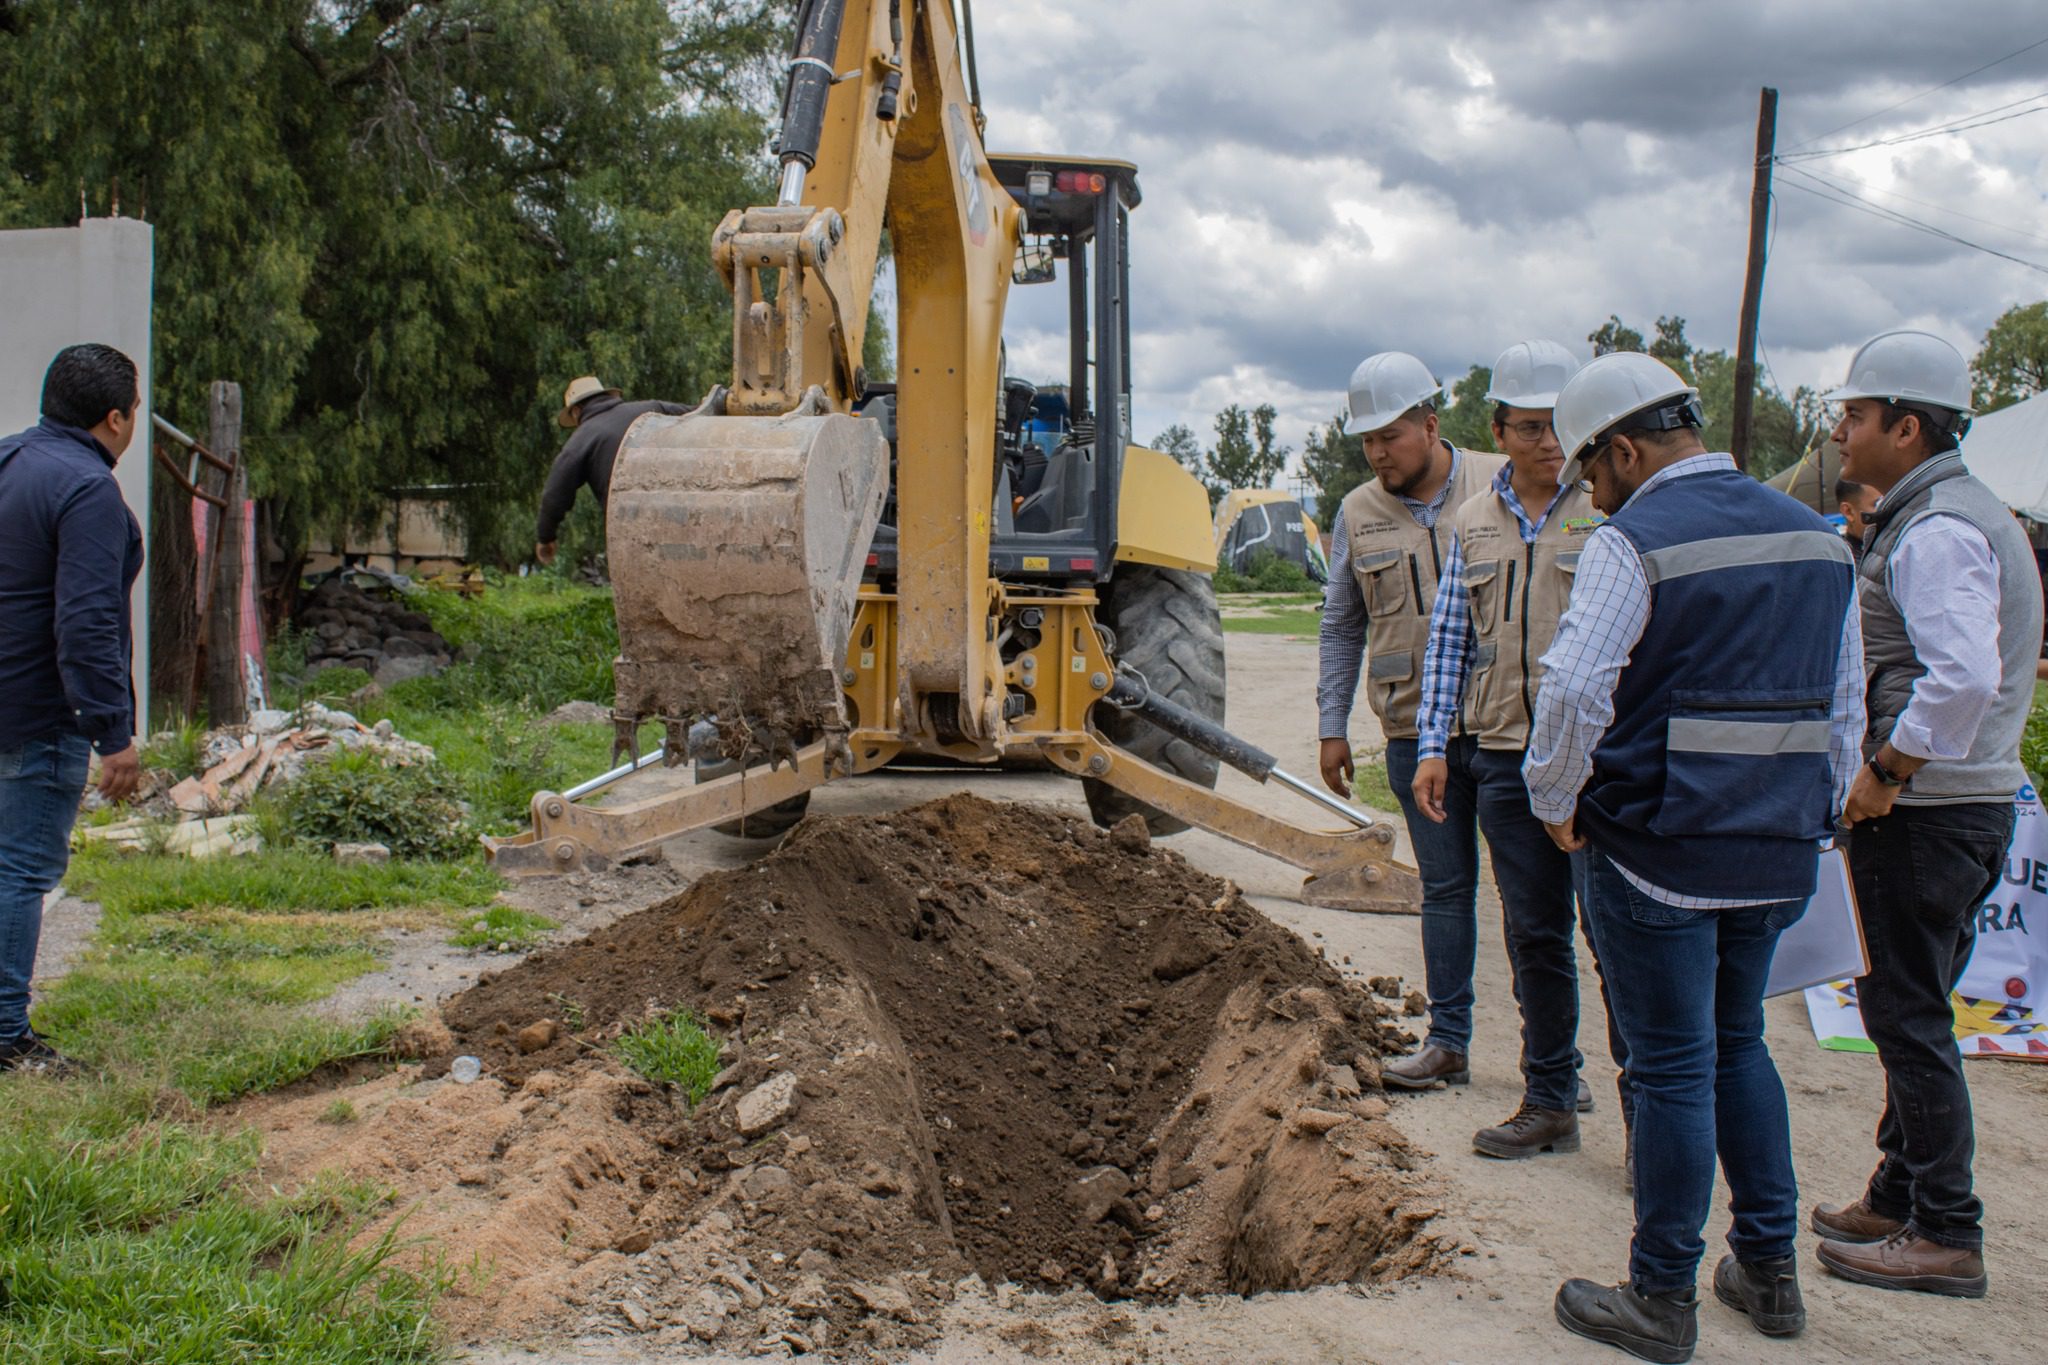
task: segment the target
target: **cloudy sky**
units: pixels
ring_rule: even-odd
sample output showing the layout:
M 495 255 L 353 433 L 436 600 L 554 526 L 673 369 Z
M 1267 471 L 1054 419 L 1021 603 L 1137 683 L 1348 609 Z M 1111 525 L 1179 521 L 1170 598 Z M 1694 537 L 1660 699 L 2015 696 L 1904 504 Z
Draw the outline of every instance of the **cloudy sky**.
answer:
M 1802 0 L 1798 3 L 1470 0 L 1456 7 L 1301 0 L 1286 5 L 1197 0 L 1012 0 L 975 9 L 990 147 L 1117 156 L 1137 163 L 1145 202 L 1134 217 L 1135 423 L 1140 440 L 1178 420 L 1208 437 L 1213 412 L 1232 401 L 1275 403 L 1291 445 L 1339 408 L 1349 371 L 1370 351 L 1405 348 L 1450 377 L 1524 336 L 1550 336 L 1589 356 L 1585 335 L 1612 312 L 1647 333 L 1659 313 L 1682 314 L 1695 345 L 1732 348 L 1737 333 L 1759 86 L 1780 89 L 1778 151 L 1790 155 L 1889 139 L 1975 114 L 2036 113 L 1963 131 L 1802 162 L 1853 195 L 2045 267 L 2033 270 L 1790 188 L 1821 188 L 1781 170 L 1760 330 L 1766 361 L 1781 387 L 1835 382 L 1859 341 L 1890 326 L 1923 326 L 1970 352 L 2005 308 L 2048 295 L 2048 42 L 1929 95 L 1924 91 L 2048 36 L 2048 9 L 2036 0 Z M 1047 379 L 1064 370 L 1063 289 L 1012 292 L 1012 371 Z

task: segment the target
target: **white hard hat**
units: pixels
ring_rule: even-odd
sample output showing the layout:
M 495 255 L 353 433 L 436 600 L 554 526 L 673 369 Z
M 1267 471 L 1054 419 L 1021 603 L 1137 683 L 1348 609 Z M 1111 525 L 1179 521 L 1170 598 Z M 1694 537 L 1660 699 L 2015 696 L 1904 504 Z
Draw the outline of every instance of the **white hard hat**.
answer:
M 1553 424 L 1566 458 L 1559 482 L 1566 487 L 1583 477 L 1582 459 L 1595 439 L 1631 415 L 1689 405 L 1690 411 L 1663 421 L 1641 424 L 1651 426 L 1704 425 L 1698 407 L 1698 392 L 1675 371 L 1649 355 L 1637 352 L 1612 352 L 1595 358 L 1566 381 L 1554 405 Z
M 1878 398 L 1923 404 L 1967 414 L 1971 405 L 1971 389 L 1967 363 L 1951 343 L 1921 330 L 1897 330 L 1874 337 L 1862 346 L 1851 361 L 1846 382 L 1823 396 L 1828 402 L 1859 398 Z
M 1362 435 L 1382 428 L 1417 405 L 1441 393 L 1441 385 L 1420 360 L 1405 352 L 1387 351 L 1368 356 L 1354 371 L 1349 382 L 1349 414 L 1344 430 L 1346 435 Z
M 1538 339 L 1514 343 L 1502 353 L 1493 367 L 1490 386 L 1485 396 L 1488 400 L 1523 409 L 1553 409 L 1556 405 L 1559 392 L 1580 367 L 1580 363 L 1565 346 L 1552 341 Z

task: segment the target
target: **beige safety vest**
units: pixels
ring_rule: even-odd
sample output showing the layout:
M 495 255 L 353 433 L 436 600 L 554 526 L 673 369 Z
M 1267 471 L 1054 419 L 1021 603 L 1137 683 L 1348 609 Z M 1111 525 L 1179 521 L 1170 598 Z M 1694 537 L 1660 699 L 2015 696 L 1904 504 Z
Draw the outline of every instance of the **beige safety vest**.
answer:
M 1592 505 L 1590 494 L 1568 488 L 1550 509 L 1533 543 L 1524 542 L 1516 516 L 1501 496 L 1492 490 L 1463 504 L 1453 521 L 1461 544 L 1475 646 L 1465 692 L 1464 719 L 1484 749 L 1515 750 L 1527 748 L 1543 653 L 1547 652 L 1569 601 L 1579 556 L 1588 535 L 1604 519 Z
M 1460 450 L 1442 512 L 1434 528 L 1420 526 L 1409 507 L 1375 480 L 1360 485 L 1345 498 L 1341 511 L 1349 542 L 1350 564 L 1369 614 L 1366 689 L 1369 703 L 1388 739 L 1416 738 L 1423 658 L 1438 580 L 1450 543 L 1451 525 L 1462 506 L 1487 492 L 1489 482 L 1505 463 L 1504 457 Z M 1461 724 L 1454 733 L 1467 733 Z

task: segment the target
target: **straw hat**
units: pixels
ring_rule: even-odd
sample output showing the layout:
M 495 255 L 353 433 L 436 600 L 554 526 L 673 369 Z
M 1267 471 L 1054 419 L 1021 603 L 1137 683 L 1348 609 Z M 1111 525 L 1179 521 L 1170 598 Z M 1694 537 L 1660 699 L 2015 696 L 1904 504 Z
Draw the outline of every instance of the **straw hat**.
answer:
M 558 423 L 565 428 L 574 428 L 580 420 L 576 409 L 579 404 L 602 393 L 616 397 L 621 395 L 621 389 L 606 386 L 596 376 L 587 375 L 571 380 L 565 391 L 562 410 L 558 416 Z

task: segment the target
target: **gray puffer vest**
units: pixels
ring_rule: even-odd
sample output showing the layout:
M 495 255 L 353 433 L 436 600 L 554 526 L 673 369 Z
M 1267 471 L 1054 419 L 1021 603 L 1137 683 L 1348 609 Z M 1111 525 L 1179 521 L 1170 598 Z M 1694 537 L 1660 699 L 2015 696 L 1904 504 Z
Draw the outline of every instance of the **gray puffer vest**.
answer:
M 2043 626 L 2042 585 L 2029 542 L 2012 514 L 1985 485 L 1967 473 L 1958 451 L 1924 461 L 1886 494 L 1866 534 L 1859 565 L 1869 721 L 1866 757 L 1888 739 L 1926 669 L 1916 656 L 1901 610 L 1889 591 L 1889 564 L 1908 528 L 1934 513 L 1953 515 L 1975 527 L 1988 542 L 1999 570 L 1999 690 L 1967 753 L 1961 759 L 1928 761 L 1908 782 L 1897 799 L 1908 804 L 1952 804 L 2009 800 L 2027 779 L 2019 757 L 2019 743 L 2032 701 Z

